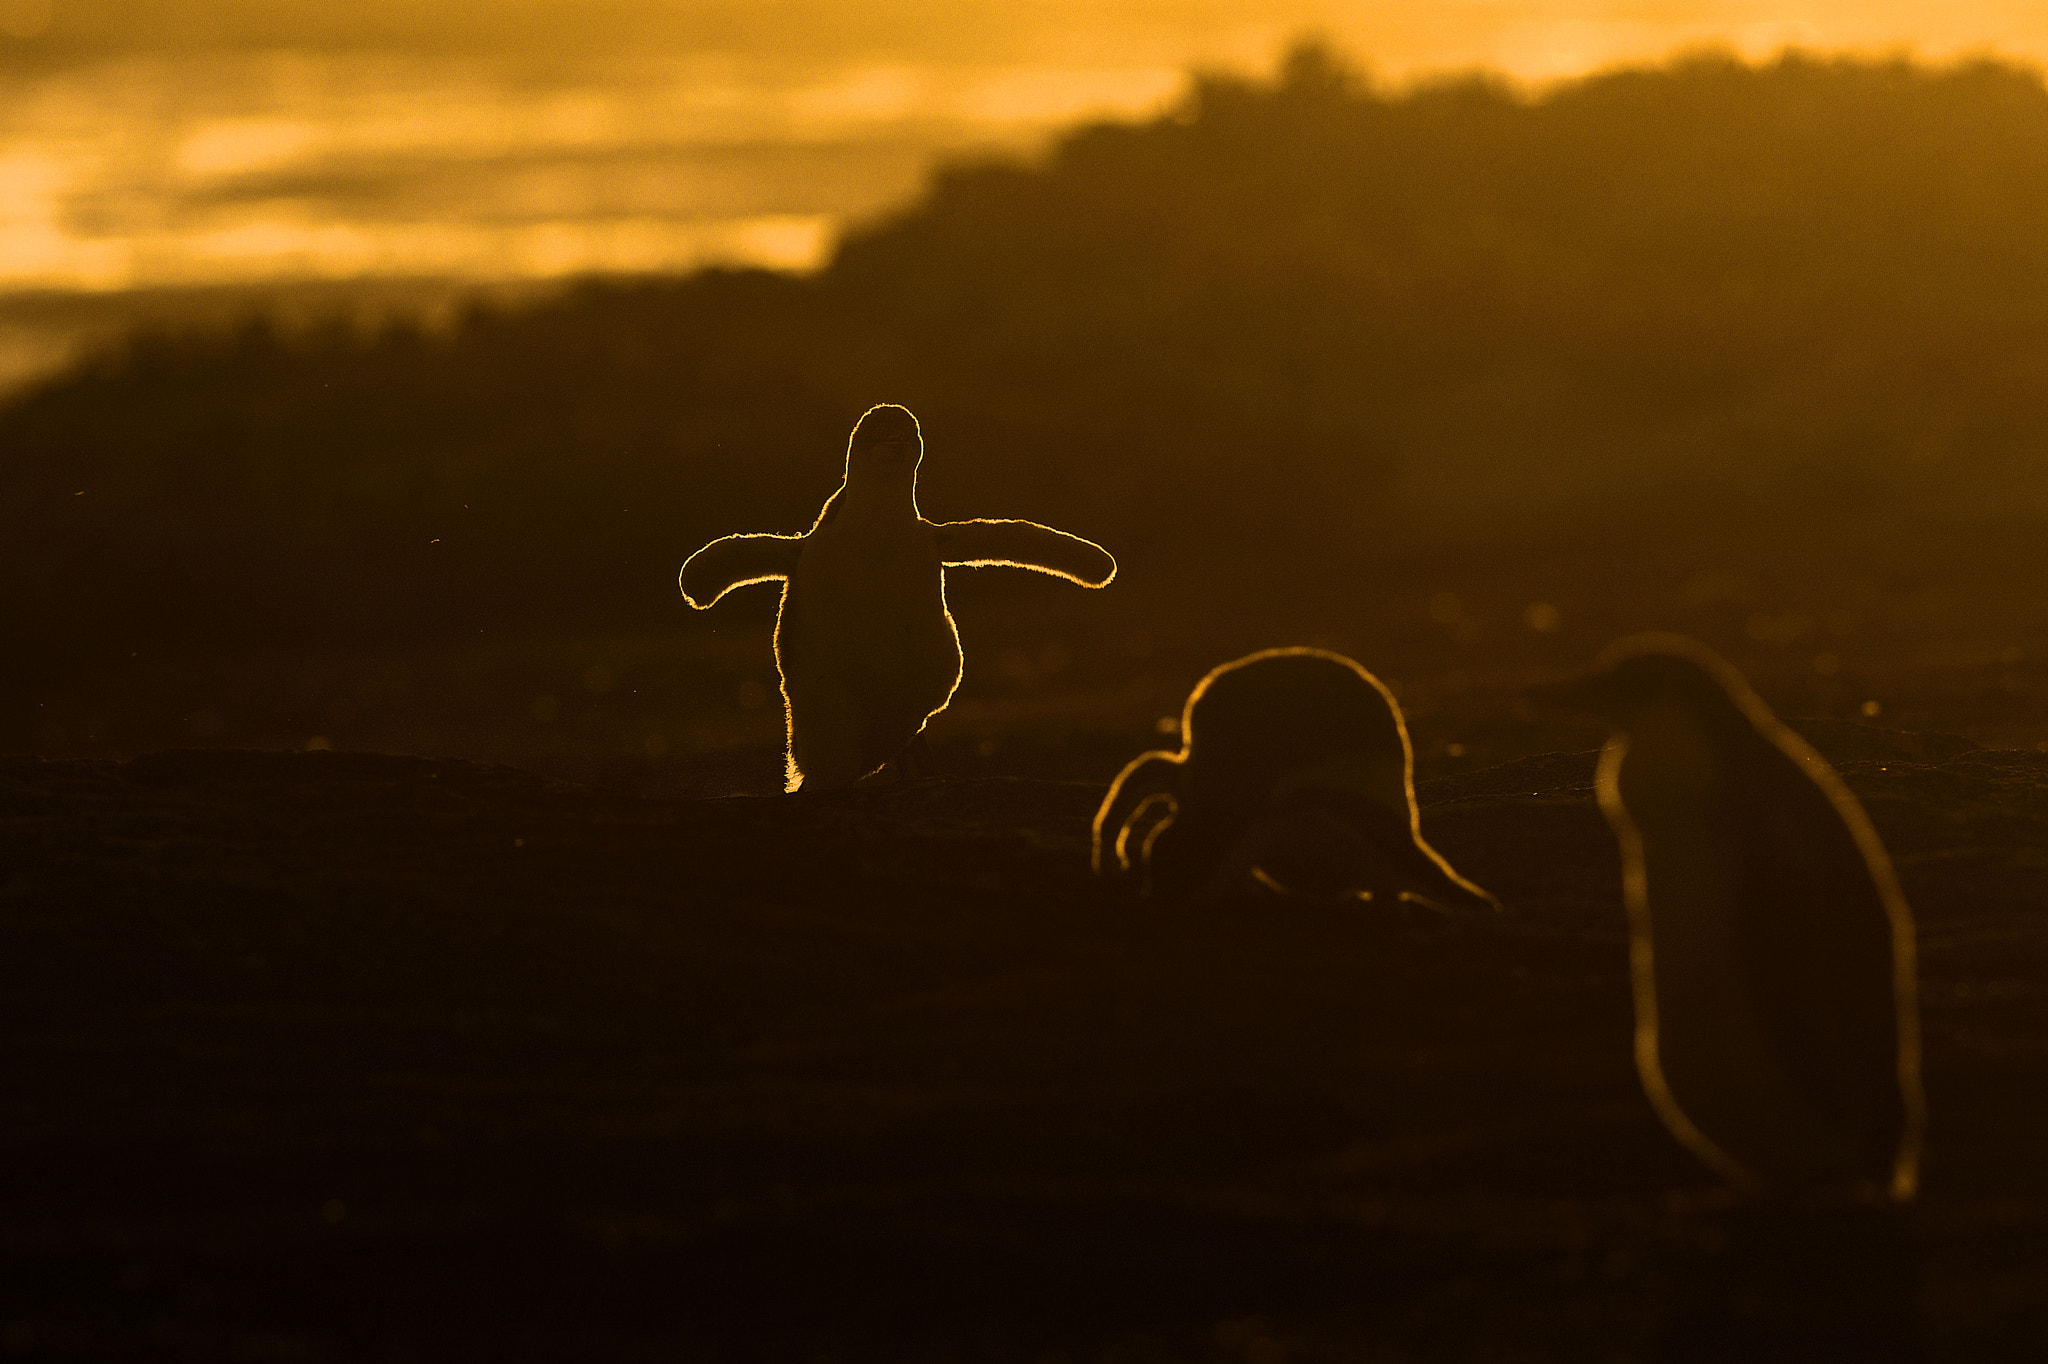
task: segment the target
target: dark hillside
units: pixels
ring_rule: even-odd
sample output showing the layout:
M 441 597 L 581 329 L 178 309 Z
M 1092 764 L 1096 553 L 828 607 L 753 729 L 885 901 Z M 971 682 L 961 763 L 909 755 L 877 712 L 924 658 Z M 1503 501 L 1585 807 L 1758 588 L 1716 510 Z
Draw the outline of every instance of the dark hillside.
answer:
M 816 399 L 788 341 L 806 327 L 811 290 L 787 277 L 708 274 L 678 283 L 586 291 L 538 311 L 472 314 L 451 339 L 396 328 L 368 338 L 339 327 L 289 335 L 258 321 L 226 338 L 147 336 L 16 406 L 6 419 L 7 599 L 18 624 L 63 655 L 182 640 L 329 640 L 470 634 L 514 614 L 531 621 L 642 619 L 672 603 L 675 547 L 725 518 L 778 522 L 815 510 L 808 488 L 792 491 L 754 467 L 769 457 L 821 484 L 831 475 L 839 406 Z
M 846 248 L 829 283 L 892 315 L 918 366 L 974 400 L 990 427 L 1077 474 L 1110 463 L 1127 496 L 1180 469 L 1263 473 L 1253 506 L 1285 525 L 1320 490 L 1348 518 L 1400 481 L 1417 513 L 1491 512 L 1538 493 L 1537 515 L 1661 487 L 1789 497 L 1820 507 L 1916 497 L 1930 480 L 1991 482 L 2001 497 L 2031 468 L 2044 428 L 2039 379 L 2048 360 L 2048 97 L 2035 73 L 1988 65 L 1945 71 L 1792 58 L 1760 70 L 1715 57 L 1589 79 L 1532 104 L 1476 80 L 1377 98 L 1307 49 L 1270 86 L 1201 82 L 1182 116 L 1139 128 L 1089 128 L 1066 140 L 1040 169 L 988 167 L 941 177 L 922 206 Z M 1210 489 L 1196 496 L 1213 517 L 1249 520 Z M 1137 522 L 1151 503 L 1139 496 L 1116 510 Z

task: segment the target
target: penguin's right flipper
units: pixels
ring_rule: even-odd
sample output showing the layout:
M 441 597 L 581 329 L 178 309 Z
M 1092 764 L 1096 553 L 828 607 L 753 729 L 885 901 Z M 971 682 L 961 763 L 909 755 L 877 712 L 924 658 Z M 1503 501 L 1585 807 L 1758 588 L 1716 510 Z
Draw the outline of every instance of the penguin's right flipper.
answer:
M 972 520 L 936 524 L 935 529 L 940 558 L 945 565 L 963 567 L 1004 566 L 1023 568 L 1054 575 L 1091 588 L 1105 587 L 1115 576 L 1118 568 L 1112 555 L 1092 541 L 1025 520 Z
M 707 609 L 733 589 L 750 584 L 787 579 L 794 571 L 803 537 L 766 534 L 745 534 L 725 537 L 701 548 L 684 562 L 678 583 L 687 602 L 696 609 Z
M 1112 784 L 1094 818 L 1092 837 L 1092 866 L 1097 875 L 1109 875 L 1132 870 L 1130 839 L 1135 825 L 1150 806 L 1177 801 L 1183 771 L 1181 754 L 1155 750 L 1143 753 L 1126 765 Z
M 1262 868 L 1287 890 L 1327 899 L 1339 887 L 1377 902 L 1403 902 L 1454 915 L 1502 910 L 1500 900 L 1464 877 L 1423 840 L 1411 814 L 1406 820 L 1377 800 L 1350 792 L 1305 787 L 1291 791 L 1277 801 L 1269 823 L 1292 830 L 1294 838 L 1274 841 L 1275 862 Z
M 1403 869 L 1406 873 L 1396 893 L 1398 899 L 1449 914 L 1463 914 L 1501 911 L 1503 906 L 1499 899 L 1459 874 L 1430 849 L 1426 854 L 1419 848 L 1415 856 Z

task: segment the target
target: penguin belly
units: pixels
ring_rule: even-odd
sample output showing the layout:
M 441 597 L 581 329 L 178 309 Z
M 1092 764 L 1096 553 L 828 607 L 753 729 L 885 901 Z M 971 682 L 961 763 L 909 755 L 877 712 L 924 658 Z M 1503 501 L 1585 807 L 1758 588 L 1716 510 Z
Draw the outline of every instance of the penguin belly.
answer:
M 1743 820 L 1771 818 L 1768 809 L 1725 810 L 1716 759 L 1692 725 L 1674 717 L 1668 725 L 1645 725 L 1630 735 L 1616 781 L 1634 839 L 1625 837 L 1637 1012 L 1637 1059 L 1647 1093 L 1670 1129 L 1705 1162 L 1738 1184 L 1823 1182 L 1856 1174 L 1856 1141 L 1801 1089 L 1774 1039 L 1744 947 L 1743 925 L 1803 913 L 1804 906 L 1747 904 L 1730 839 L 1740 837 Z
M 849 507 L 807 537 L 788 586 L 776 633 L 776 649 L 788 710 L 792 787 L 849 785 L 893 759 L 949 699 L 960 677 L 962 658 L 957 634 L 944 602 L 943 571 L 930 531 L 920 522 L 864 517 Z

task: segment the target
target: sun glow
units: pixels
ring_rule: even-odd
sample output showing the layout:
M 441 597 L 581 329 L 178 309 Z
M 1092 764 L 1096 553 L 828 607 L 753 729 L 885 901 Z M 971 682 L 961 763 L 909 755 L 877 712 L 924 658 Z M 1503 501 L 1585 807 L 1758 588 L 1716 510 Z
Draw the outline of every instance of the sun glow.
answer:
M 1811 0 L 1793 19 L 1761 0 L 1685 0 L 1628 6 L 1579 0 L 1422 0 L 1390 8 L 1317 0 L 1128 0 L 1110 7 L 1058 0 L 1022 7 L 967 3 L 939 15 L 913 0 L 879 0 L 858 8 L 817 0 L 730 7 L 633 0 L 427 7 L 373 0 L 351 10 L 219 0 L 173 0 L 76 19 L 48 0 L 0 0 L 0 295 L 431 277 L 482 284 L 729 264 L 807 272 L 827 262 L 840 231 L 911 198 L 935 162 L 965 155 L 1025 151 L 1081 119 L 1148 117 L 1172 105 L 1194 70 L 1264 71 L 1296 35 L 1320 32 L 1385 87 L 1448 71 L 1484 68 L 1533 88 L 1600 68 L 1713 44 L 1759 61 L 1791 45 L 1827 50 L 2048 58 L 2048 12 L 2033 3 Z M 0 349 L 0 385 L 34 371 L 20 356 L 67 354 L 73 339 L 28 328 Z

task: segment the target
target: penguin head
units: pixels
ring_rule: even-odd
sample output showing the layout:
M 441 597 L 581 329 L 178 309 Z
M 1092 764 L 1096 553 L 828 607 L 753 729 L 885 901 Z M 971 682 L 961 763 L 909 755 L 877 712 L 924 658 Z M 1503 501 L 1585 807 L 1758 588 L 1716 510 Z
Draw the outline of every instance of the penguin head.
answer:
M 923 450 L 920 426 L 909 409 L 895 404 L 879 404 L 869 409 L 858 421 L 849 438 L 846 473 L 848 479 L 891 479 L 914 478 Z
M 1754 724 L 1757 713 L 1769 714 L 1741 674 L 1707 646 L 1683 635 L 1658 633 L 1626 638 L 1607 648 L 1585 672 L 1570 678 L 1529 688 L 1525 695 L 1548 708 L 1583 712 L 1626 731 L 1638 717 L 1653 709 L 1680 709 L 1711 728 Z

